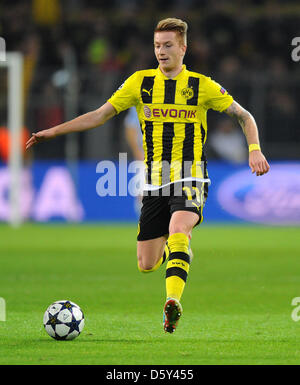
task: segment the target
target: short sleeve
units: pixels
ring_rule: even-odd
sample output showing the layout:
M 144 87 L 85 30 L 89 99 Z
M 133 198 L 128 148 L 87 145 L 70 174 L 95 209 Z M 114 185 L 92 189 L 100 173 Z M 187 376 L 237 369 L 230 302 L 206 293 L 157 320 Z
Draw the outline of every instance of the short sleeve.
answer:
M 206 76 L 205 87 L 205 107 L 208 109 L 212 109 L 216 111 L 222 112 L 228 108 L 233 102 L 233 97 L 230 95 L 228 93 L 221 85 L 210 78 Z
M 118 114 L 119 113 L 137 104 L 138 96 L 138 78 L 137 73 L 132 74 L 119 88 L 112 96 L 111 98 L 107 100 L 110 104 L 112 104 Z

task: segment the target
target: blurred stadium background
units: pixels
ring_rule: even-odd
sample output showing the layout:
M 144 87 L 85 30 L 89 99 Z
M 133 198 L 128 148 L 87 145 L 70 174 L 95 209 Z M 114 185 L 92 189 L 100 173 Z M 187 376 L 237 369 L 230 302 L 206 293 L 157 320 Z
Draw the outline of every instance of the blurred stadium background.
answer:
M 106 101 L 131 73 L 137 70 L 157 66 L 152 48 L 153 28 L 162 17 L 176 16 L 189 22 L 188 47 L 185 63 L 191 69 L 212 77 L 230 92 L 238 102 L 251 111 L 258 124 L 263 151 L 272 166 L 270 173 L 261 179 L 251 175 L 247 165 L 247 147 L 240 128 L 225 116 L 209 111 L 208 118 L 209 133 L 206 147 L 212 184 L 205 212 L 205 222 L 246 222 L 283 225 L 300 225 L 300 168 L 299 131 L 300 111 L 299 91 L 300 63 L 291 60 L 292 39 L 300 34 L 299 26 L 300 6 L 298 1 L 264 1 L 260 0 L 228 1 L 167 0 L 161 1 L 137 0 L 63 0 L 50 0 L 14 1 L 0 0 L 0 36 L 5 39 L 7 52 L 16 51 L 23 54 L 23 107 L 25 138 L 32 132 L 47 128 L 96 108 Z M 98 161 L 109 159 L 118 162 L 119 153 L 128 152 L 128 162 L 134 158 L 126 139 L 124 124 L 125 111 L 100 128 L 82 134 L 59 138 L 51 143 L 41 144 L 25 155 L 21 192 L 21 212 L 23 220 L 40 222 L 55 221 L 79 222 L 88 221 L 136 222 L 135 198 L 131 196 L 99 197 L 96 192 L 96 185 L 101 175 L 95 171 Z M 7 68 L 1 67 L 0 75 L 0 221 L 7 222 L 10 217 L 9 191 L 10 187 L 9 169 L 8 93 Z

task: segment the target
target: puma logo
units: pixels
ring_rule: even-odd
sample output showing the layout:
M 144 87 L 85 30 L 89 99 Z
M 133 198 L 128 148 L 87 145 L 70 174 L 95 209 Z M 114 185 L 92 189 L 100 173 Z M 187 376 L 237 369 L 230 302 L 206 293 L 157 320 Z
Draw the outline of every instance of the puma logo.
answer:
M 194 205 L 196 207 L 199 212 L 200 206 L 200 205 L 195 204 L 197 203 L 191 202 L 193 206 Z
M 150 97 L 152 92 L 152 88 L 149 90 L 147 90 L 143 88 L 142 91 L 143 92 L 147 93 Z
M 184 267 L 185 267 L 185 264 L 180 262 L 172 262 L 172 265 L 180 265 Z

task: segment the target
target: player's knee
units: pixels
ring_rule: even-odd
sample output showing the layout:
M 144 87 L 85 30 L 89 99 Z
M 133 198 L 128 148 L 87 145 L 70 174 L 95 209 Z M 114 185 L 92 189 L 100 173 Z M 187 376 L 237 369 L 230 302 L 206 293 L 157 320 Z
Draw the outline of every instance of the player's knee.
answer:
M 178 222 L 180 223 L 175 223 L 170 225 L 169 231 L 169 235 L 171 235 L 177 233 L 182 233 L 188 235 L 190 233 L 190 229 L 188 225 L 183 223 L 182 223 Z
M 154 266 L 152 262 L 151 264 L 151 261 L 148 261 L 144 259 L 140 256 L 138 256 L 138 261 L 137 266 L 138 264 L 138 270 L 143 273 L 146 273 L 151 272 Z

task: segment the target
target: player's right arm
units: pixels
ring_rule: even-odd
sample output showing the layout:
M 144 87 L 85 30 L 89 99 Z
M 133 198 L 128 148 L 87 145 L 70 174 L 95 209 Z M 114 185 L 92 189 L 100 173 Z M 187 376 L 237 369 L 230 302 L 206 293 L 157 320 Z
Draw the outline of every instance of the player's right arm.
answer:
M 27 149 L 36 144 L 43 141 L 52 139 L 58 136 L 70 133 L 83 131 L 103 125 L 104 123 L 115 115 L 128 108 L 136 104 L 137 98 L 137 79 L 138 73 L 131 75 L 106 103 L 99 108 L 60 125 L 44 130 L 32 134 L 31 138 L 26 142 L 26 149 Z
M 77 118 L 51 128 L 34 133 L 32 135 L 26 144 L 26 149 L 27 149 L 38 143 L 55 138 L 55 137 L 71 133 L 83 131 L 103 125 L 106 121 L 113 117 L 117 113 L 114 107 L 108 102 L 107 102 L 99 108 L 95 110 L 79 116 Z

